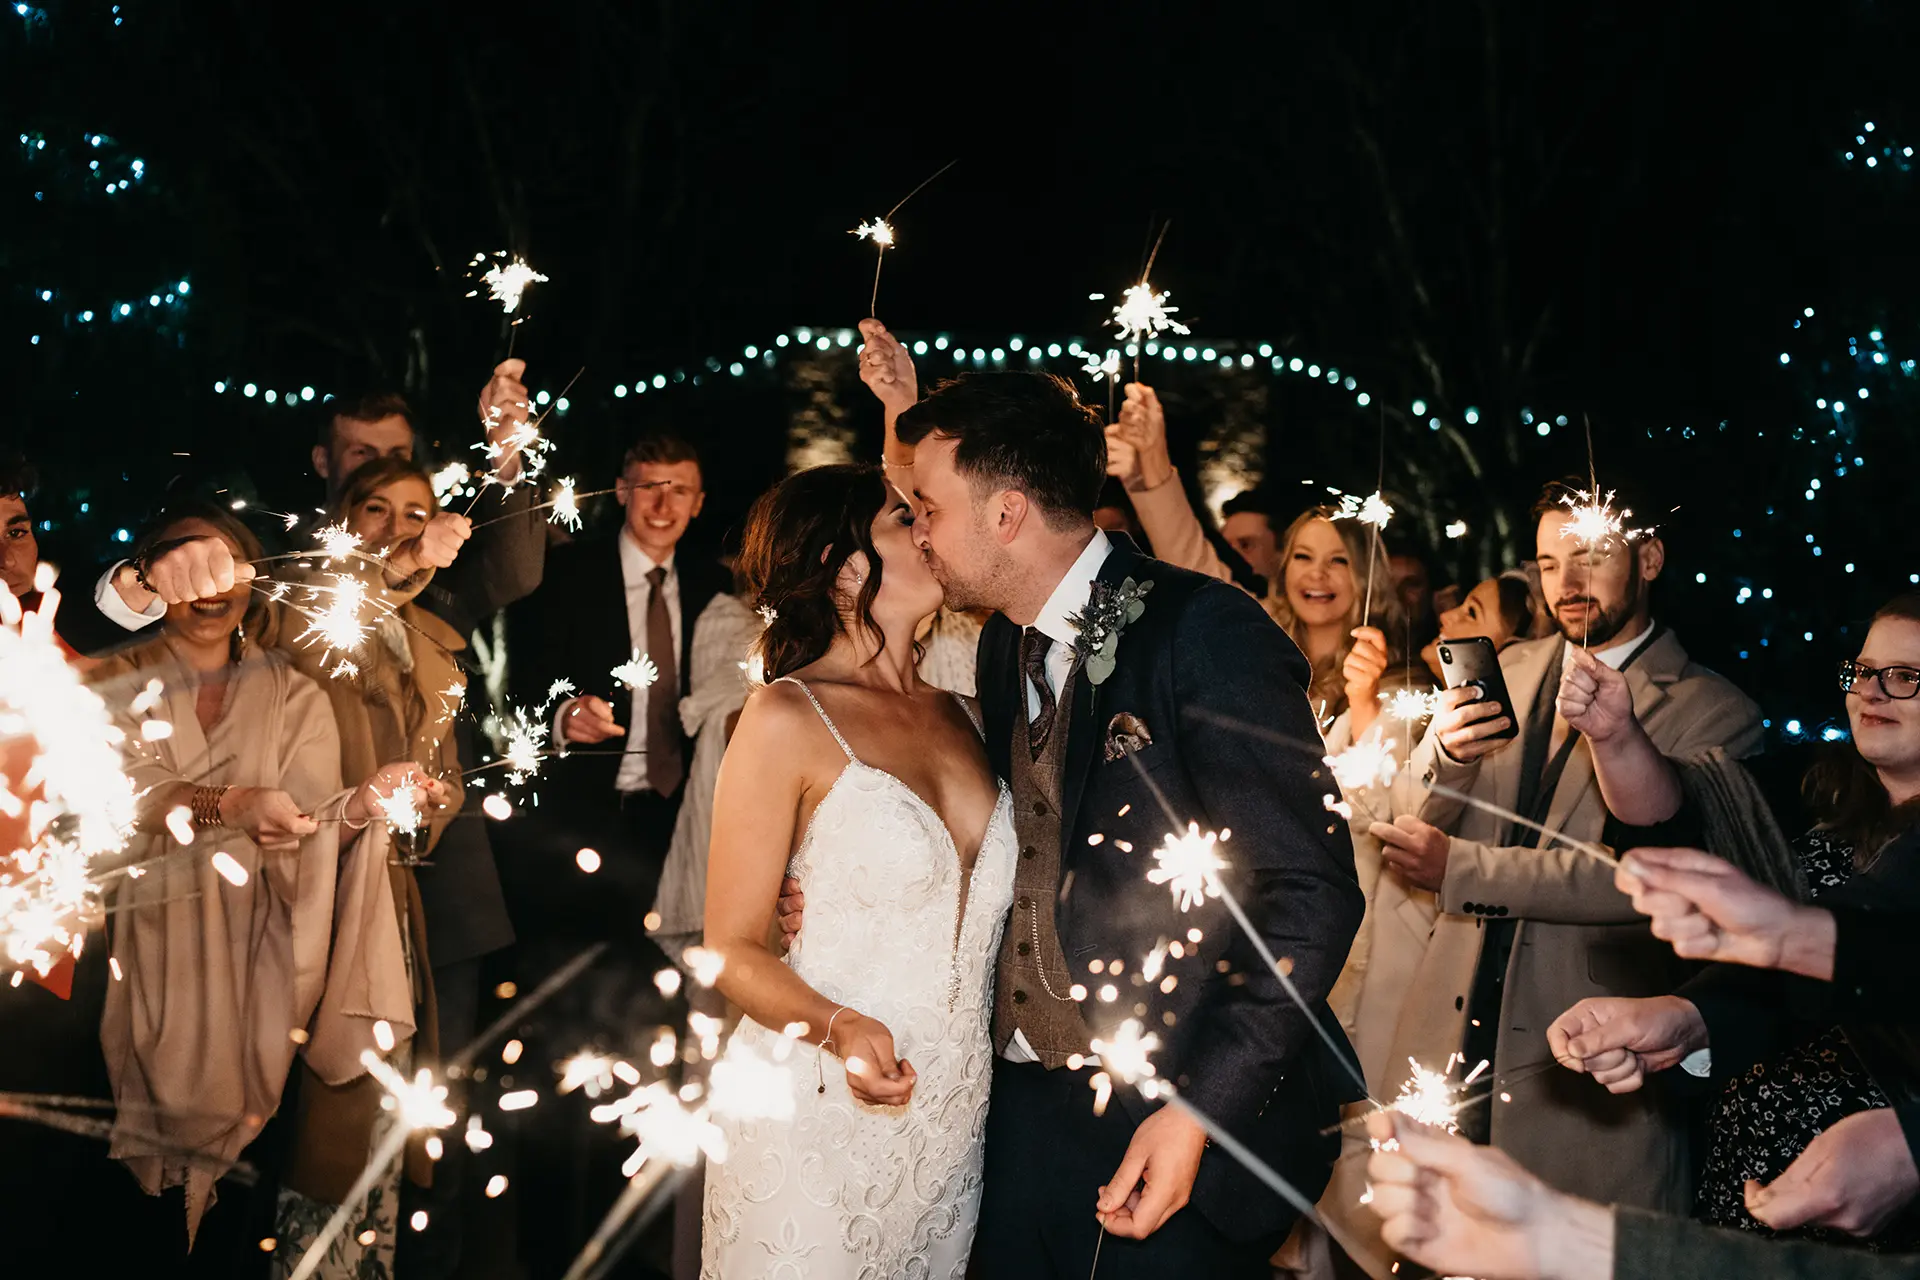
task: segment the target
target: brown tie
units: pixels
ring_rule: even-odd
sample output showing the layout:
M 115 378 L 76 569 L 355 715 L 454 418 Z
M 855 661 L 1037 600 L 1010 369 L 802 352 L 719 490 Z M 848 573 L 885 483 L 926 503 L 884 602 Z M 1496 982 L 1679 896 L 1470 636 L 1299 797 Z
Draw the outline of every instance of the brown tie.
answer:
M 663 566 L 652 569 L 648 574 L 649 590 L 647 613 L 647 652 L 660 674 L 648 691 L 646 710 L 647 777 L 652 790 L 665 797 L 676 793 L 684 778 L 683 744 L 678 712 L 679 686 L 677 660 L 669 610 L 663 588 L 668 570 Z
M 1056 701 L 1048 680 L 1045 663 L 1052 642 L 1050 637 L 1030 627 L 1023 630 L 1021 646 L 1023 671 L 1038 693 L 1040 704 L 1039 715 L 1029 720 L 1028 727 L 1029 744 L 1033 759 L 1037 761 L 1043 752 L 1053 727 L 1056 714 Z M 1026 707 L 1023 696 L 1022 711 Z

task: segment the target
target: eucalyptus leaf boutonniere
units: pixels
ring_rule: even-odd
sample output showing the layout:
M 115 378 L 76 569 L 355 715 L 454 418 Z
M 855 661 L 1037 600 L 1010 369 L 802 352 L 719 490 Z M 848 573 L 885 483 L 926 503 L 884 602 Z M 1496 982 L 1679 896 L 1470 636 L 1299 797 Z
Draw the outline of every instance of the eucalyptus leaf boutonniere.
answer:
M 1154 585 L 1151 581 L 1136 581 L 1129 576 L 1117 585 L 1096 580 L 1092 584 L 1085 612 L 1069 616 L 1068 620 L 1078 634 L 1073 646 L 1076 665 L 1082 669 L 1091 685 L 1099 686 L 1114 672 L 1121 631 L 1144 613 L 1144 598 Z

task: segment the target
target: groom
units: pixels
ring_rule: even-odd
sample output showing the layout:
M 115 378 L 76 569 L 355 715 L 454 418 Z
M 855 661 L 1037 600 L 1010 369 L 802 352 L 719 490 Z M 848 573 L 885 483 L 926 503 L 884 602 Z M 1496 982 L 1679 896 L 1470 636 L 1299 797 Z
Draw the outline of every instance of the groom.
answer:
M 1130 1019 L 1157 1038 L 1156 1073 L 1314 1199 L 1325 1185 L 1338 1142 L 1319 1135 L 1357 1090 L 1217 899 L 1181 913 L 1170 890 L 1146 879 L 1163 838 L 1192 822 L 1223 835 L 1224 878 L 1333 1039 L 1345 1045 L 1324 1003 L 1363 914 L 1346 826 L 1325 807 L 1339 793 L 1319 758 L 1304 657 L 1254 600 L 1237 588 L 1140 555 L 1124 537 L 1100 532 L 1090 518 L 1106 472 L 1103 429 L 1061 378 L 1035 373 L 983 373 L 951 380 L 897 418 L 899 440 L 914 446 L 915 534 L 953 609 L 996 609 L 980 640 L 977 677 L 991 763 L 1013 788 L 1019 845 L 1014 906 L 1003 935 L 993 1018 L 995 1062 L 975 1269 L 996 1279 L 1088 1276 L 1098 1247 L 1101 1277 L 1259 1277 L 1296 1216 L 1183 1115 L 1116 1083 L 1112 1103 L 1096 1114 L 1094 1038 L 1109 1039 Z

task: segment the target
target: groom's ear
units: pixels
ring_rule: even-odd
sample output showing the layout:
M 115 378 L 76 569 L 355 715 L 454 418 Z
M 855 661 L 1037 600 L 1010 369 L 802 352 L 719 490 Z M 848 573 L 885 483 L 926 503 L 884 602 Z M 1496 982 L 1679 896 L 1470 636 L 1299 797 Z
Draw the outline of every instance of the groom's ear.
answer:
M 1027 519 L 1033 515 L 1032 504 L 1024 492 L 1007 488 L 996 493 L 992 499 L 997 507 L 995 514 L 995 533 L 1003 545 L 1009 545 L 1017 538 Z

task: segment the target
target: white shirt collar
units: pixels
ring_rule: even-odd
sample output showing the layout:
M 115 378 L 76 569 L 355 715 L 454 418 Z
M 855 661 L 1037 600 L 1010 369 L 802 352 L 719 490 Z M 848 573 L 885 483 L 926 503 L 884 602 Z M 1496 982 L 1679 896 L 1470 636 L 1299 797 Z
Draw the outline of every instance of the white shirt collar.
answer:
M 1072 645 L 1079 635 L 1069 619 L 1071 615 L 1084 613 L 1091 595 L 1091 586 L 1112 549 L 1112 544 L 1103 530 L 1096 529 L 1090 541 L 1057 584 L 1032 625 L 1057 644 Z
M 628 528 L 623 524 L 618 538 L 623 572 L 627 581 L 635 583 L 643 581 L 652 570 L 664 566 L 672 577 L 675 556 L 671 551 L 664 561 L 656 561 L 639 545 Z
M 1590 655 L 1603 664 L 1617 671 L 1632 654 L 1651 639 L 1656 625 L 1650 617 L 1647 626 L 1643 631 L 1629 639 L 1599 650 L 1592 651 Z

